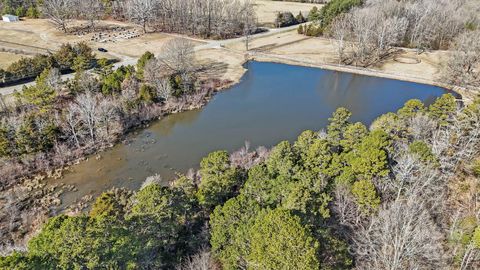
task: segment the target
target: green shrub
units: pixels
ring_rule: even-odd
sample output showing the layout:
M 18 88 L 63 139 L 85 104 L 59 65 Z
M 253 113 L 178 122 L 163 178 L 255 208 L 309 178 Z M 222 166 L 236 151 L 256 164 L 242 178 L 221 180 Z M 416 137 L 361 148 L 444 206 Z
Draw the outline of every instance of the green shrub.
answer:
M 304 26 L 303 25 L 299 25 L 297 29 L 297 33 L 300 34 L 304 34 Z
M 16 8 L 15 11 L 15 15 L 19 17 L 24 17 L 26 12 L 24 7 L 22 6 L 20 6 Z
M 34 18 L 39 18 L 40 15 L 38 10 L 36 6 L 31 6 L 27 9 L 26 14 L 26 16 L 29 18 L 36 19 Z
M 326 29 L 337 16 L 341 14 L 349 11 L 353 7 L 361 5 L 363 2 L 363 0 L 331 0 L 320 10 L 320 14 L 315 16 L 319 22 L 322 29 Z
M 307 19 L 303 16 L 302 12 L 298 12 L 300 13 L 295 17 L 297 21 L 297 23 L 303 23 L 307 21 Z
M 314 37 L 322 35 L 323 31 L 321 26 L 314 23 L 310 24 L 309 24 L 306 29 L 304 34 L 307 36 L 311 36 Z
M 297 24 L 299 23 L 292 13 L 290 12 L 284 12 L 280 13 L 280 11 L 277 15 L 275 22 L 276 27 L 281 28 L 281 27 L 285 27 Z
M 155 88 L 146 84 L 144 84 L 140 87 L 139 94 L 139 99 L 145 102 L 150 103 L 151 103 L 155 100 L 156 96 Z
M 288 210 L 276 209 L 267 212 L 264 216 L 259 216 L 250 230 L 250 251 L 248 257 L 248 261 L 254 265 L 256 269 L 319 269 L 320 265 L 317 256 L 319 250 L 320 244 L 302 224 L 299 217 L 291 214 Z
M 409 152 L 412 154 L 416 155 L 422 161 L 428 164 L 434 164 L 437 162 L 436 158 L 428 144 L 422 141 L 413 141 L 409 146 Z
M 480 177 L 480 159 L 476 159 L 473 164 L 472 169 L 473 174 L 477 177 Z
M 363 213 L 367 214 L 379 208 L 381 201 L 377 194 L 374 184 L 370 181 L 366 180 L 361 180 L 354 183 L 352 189 L 352 193 L 355 197 L 359 207 Z

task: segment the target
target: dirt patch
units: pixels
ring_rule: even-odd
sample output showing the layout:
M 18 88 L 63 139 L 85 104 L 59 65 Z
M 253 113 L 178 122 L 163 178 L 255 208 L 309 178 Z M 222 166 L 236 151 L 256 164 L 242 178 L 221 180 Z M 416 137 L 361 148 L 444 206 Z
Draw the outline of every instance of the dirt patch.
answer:
M 252 39 L 249 45 L 250 50 L 268 52 L 287 45 L 292 45 L 298 42 L 310 39 L 310 38 L 303 35 L 299 35 L 294 31 L 289 31 L 287 32 L 283 32 L 264 36 Z M 242 41 L 229 44 L 226 47 L 233 50 L 245 52 L 245 43 Z
M 412 57 L 400 56 L 398 57 L 394 57 L 394 61 L 399 62 L 397 63 L 410 64 L 417 64 L 421 63 L 421 60 L 415 57 Z
M 247 59 L 244 53 L 240 52 L 236 52 L 226 49 L 204 49 L 196 52 L 196 58 L 199 63 L 202 67 L 203 72 L 198 75 L 203 78 L 213 77 L 223 81 L 229 81 L 233 83 L 239 82 L 246 70 L 243 65 Z

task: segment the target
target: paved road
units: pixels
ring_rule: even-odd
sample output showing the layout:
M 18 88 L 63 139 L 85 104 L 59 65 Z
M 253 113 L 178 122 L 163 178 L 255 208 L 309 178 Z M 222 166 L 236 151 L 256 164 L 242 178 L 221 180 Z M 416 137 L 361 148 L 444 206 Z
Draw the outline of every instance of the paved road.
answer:
M 175 34 L 169 34 L 167 35 L 189 39 L 202 42 L 202 44 L 198 45 L 194 48 L 196 52 L 197 51 L 205 49 L 222 49 L 226 45 L 238 42 L 245 42 L 245 37 L 242 37 L 225 40 L 207 40 L 197 39 Z M 254 39 L 268 36 L 290 31 L 298 28 L 298 25 L 288 27 L 271 29 L 266 32 L 259 33 L 254 35 L 250 36 L 250 39 Z M 135 65 L 138 59 L 136 58 L 129 57 L 111 52 L 108 52 L 120 60 L 120 61 L 114 64 L 112 68 L 116 69 L 123 65 Z M 31 86 L 36 82 L 30 82 L 21 84 L 5 87 L 0 88 L 0 95 L 8 95 L 14 93 L 14 91 L 20 91 L 25 86 Z M 72 79 L 74 76 L 73 72 L 72 74 L 66 74 L 61 76 L 62 80 Z

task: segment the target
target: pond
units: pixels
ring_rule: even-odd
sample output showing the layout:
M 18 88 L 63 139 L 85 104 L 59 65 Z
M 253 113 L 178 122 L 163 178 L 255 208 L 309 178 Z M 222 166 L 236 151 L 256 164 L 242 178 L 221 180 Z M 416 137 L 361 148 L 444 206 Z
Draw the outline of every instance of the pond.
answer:
M 248 70 L 239 84 L 216 95 L 203 109 L 172 115 L 154 123 L 147 129 L 137 131 L 129 136 L 127 144 L 121 144 L 100 154 L 100 159 L 91 158 L 87 161 L 75 166 L 59 181 L 77 186 L 78 191 L 67 193 L 63 199 L 63 204 L 68 205 L 87 194 L 97 195 L 103 191 L 115 187 L 138 189 L 146 177 L 157 173 L 161 175 L 164 181 L 172 180 L 175 171 L 184 172 L 191 168 L 197 167 L 202 157 L 215 150 L 237 150 L 248 140 L 252 148 L 263 145 L 269 147 L 275 145 L 283 140 L 293 141 L 304 129 L 319 130 L 326 127 L 329 117 L 339 107 L 345 107 L 352 112 L 352 121 L 358 121 L 368 125 L 379 116 L 388 112 L 395 112 L 409 99 L 417 98 L 428 104 L 448 91 L 438 87 L 401 81 L 312 68 L 273 63 L 249 62 L 247 66 Z

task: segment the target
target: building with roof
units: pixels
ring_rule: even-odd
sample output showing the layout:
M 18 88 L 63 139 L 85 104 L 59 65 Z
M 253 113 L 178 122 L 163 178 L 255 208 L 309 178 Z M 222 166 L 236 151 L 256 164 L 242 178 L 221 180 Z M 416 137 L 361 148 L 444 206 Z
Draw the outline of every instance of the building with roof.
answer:
M 6 22 L 17 22 L 19 21 L 19 17 L 17 16 L 12 15 L 8 14 L 6 14 L 2 16 L 3 21 Z

